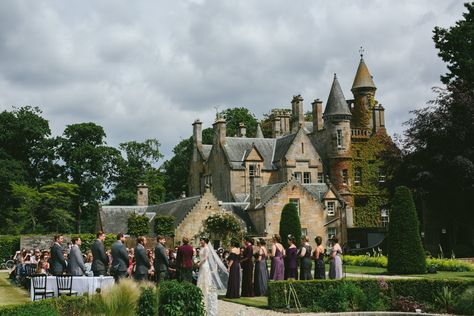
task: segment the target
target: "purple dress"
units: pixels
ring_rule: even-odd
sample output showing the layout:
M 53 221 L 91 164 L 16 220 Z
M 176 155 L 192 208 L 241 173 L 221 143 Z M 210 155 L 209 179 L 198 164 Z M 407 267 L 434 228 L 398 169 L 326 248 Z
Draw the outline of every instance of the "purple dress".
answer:
M 288 274 L 288 278 L 291 278 L 296 279 L 297 267 L 297 256 L 298 250 L 295 246 L 294 248 L 289 248 L 287 249 L 288 265 L 288 270 L 289 268 Z
M 239 256 L 234 253 L 230 253 L 228 257 L 228 261 L 233 261 L 233 263 L 231 267 L 230 266 L 229 278 L 226 295 L 227 298 L 239 298 L 240 296 L 240 267 Z
M 282 253 L 280 251 L 277 246 L 275 253 L 275 255 L 272 259 L 272 268 L 271 279 L 275 281 L 280 280 L 284 280 L 284 265 Z

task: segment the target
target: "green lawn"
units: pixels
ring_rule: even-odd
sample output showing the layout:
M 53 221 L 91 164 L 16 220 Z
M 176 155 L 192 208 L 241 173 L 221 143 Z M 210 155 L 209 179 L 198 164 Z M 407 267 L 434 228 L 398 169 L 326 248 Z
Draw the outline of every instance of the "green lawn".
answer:
M 0 305 L 15 304 L 19 304 L 31 301 L 30 300 L 30 297 L 27 291 L 23 289 L 11 284 L 8 278 L 8 272 L 0 272 Z
M 415 277 L 419 277 L 431 279 L 451 279 L 456 278 L 454 279 L 474 280 L 474 272 L 455 272 L 439 271 L 434 274 L 429 274 L 409 275 L 407 276 Z M 344 266 L 344 271 L 348 273 L 360 274 L 377 275 L 388 275 L 388 274 L 385 268 L 374 267 L 352 266 Z
M 267 297 L 243 297 L 236 299 L 229 299 L 222 296 L 220 299 L 231 302 L 248 306 L 265 309 L 268 308 L 268 301 Z

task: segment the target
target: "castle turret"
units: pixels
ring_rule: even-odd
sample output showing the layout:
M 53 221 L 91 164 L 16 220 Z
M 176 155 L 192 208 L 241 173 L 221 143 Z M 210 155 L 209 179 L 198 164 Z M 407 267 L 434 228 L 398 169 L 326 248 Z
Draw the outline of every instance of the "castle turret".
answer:
M 325 129 L 328 136 L 328 156 L 330 168 L 329 173 L 331 182 L 344 197 L 349 205 L 353 205 L 350 191 L 349 174 L 351 170 L 351 129 L 350 122 L 352 116 L 347 102 L 344 96 L 336 75 L 335 75 L 323 116 Z
M 375 100 L 374 100 L 376 89 L 374 82 L 361 53 L 361 57 L 351 90 L 354 96 L 354 107 L 352 113 L 353 115 L 352 124 L 354 128 L 363 129 L 373 129 L 375 125 L 373 121 L 373 112 L 375 105 Z

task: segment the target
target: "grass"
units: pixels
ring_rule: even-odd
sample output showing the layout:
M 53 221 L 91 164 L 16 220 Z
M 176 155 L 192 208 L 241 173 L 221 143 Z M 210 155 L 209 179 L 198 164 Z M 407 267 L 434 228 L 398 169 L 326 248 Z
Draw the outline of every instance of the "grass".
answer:
M 439 271 L 434 274 L 424 274 L 406 275 L 412 277 L 417 277 L 431 279 L 455 279 L 474 280 L 474 272 L 455 272 L 443 271 Z M 386 268 L 375 267 L 353 266 L 344 266 L 344 271 L 348 273 L 360 274 L 375 275 L 388 275 Z
M 25 303 L 30 301 L 30 297 L 27 291 L 21 288 L 11 284 L 8 278 L 8 272 L 0 272 L 0 305 L 19 304 Z
M 224 298 L 226 297 L 224 296 L 220 296 L 219 298 L 225 301 L 231 302 L 248 306 L 265 309 L 268 309 L 268 298 L 266 297 L 243 297 L 235 299 Z

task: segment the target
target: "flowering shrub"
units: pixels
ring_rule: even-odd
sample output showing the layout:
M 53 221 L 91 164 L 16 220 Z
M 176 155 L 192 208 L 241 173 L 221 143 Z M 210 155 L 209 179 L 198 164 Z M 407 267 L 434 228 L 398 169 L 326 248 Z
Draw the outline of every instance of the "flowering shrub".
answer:
M 241 239 L 243 235 L 242 228 L 239 221 L 232 214 L 226 213 L 219 213 L 214 215 L 209 216 L 204 222 L 204 233 L 211 237 L 213 239 L 219 239 L 224 243 L 222 244 L 227 244 L 232 238 Z

